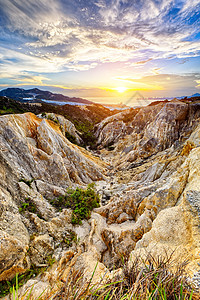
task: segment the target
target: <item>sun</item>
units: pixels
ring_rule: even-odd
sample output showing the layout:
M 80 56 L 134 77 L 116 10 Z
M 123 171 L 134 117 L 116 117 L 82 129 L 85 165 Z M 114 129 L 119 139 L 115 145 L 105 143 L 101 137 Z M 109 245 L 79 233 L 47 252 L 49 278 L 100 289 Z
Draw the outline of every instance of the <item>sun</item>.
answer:
M 115 88 L 116 91 L 120 93 L 125 93 L 123 92 L 127 91 L 128 88 L 126 87 L 121 87 L 123 86 Z

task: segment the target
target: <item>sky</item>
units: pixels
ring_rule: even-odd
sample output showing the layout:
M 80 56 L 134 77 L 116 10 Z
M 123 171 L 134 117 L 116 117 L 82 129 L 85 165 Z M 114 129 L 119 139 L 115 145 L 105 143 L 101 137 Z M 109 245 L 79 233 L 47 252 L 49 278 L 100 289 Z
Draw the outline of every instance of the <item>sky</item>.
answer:
M 71 96 L 87 98 L 99 102 L 106 102 L 110 103 L 126 102 L 138 92 L 142 97 L 166 97 L 187 96 L 196 93 L 200 93 L 200 0 L 93 0 L 0 0 L 0 89 L 15 87 L 30 88 L 34 87 Z

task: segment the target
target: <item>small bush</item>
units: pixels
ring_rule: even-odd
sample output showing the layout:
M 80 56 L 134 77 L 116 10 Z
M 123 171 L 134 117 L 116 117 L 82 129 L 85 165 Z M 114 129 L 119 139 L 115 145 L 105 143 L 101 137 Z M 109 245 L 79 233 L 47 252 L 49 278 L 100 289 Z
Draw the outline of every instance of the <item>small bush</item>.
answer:
M 77 144 L 76 138 L 68 132 L 65 132 L 65 136 L 71 143 L 76 144 Z
M 70 247 L 74 244 L 72 243 L 78 244 L 79 238 L 78 240 L 77 235 L 74 231 L 70 230 L 69 231 L 67 235 L 66 234 L 63 240 L 64 243 L 69 247 Z
M 50 115 L 47 115 L 47 120 L 49 120 L 57 124 L 59 124 L 59 121 L 54 117 Z M 45 116 L 46 118 L 46 113 Z
M 30 200 L 32 199 L 28 197 L 28 198 L 25 199 L 25 202 L 21 202 L 21 204 L 19 208 L 19 212 L 21 213 L 25 213 L 27 211 L 32 213 L 36 213 L 39 218 L 43 219 L 35 203 L 32 202 L 34 201 Z
M 25 200 L 26 202 L 21 203 L 21 205 L 19 209 L 19 212 L 23 212 L 28 211 L 32 213 L 36 213 L 37 209 L 36 205 L 33 203 L 32 203 L 30 198 L 26 198 Z
M 77 120 L 75 120 L 74 123 L 75 126 L 78 131 L 82 133 L 81 138 L 83 139 L 84 143 L 84 147 L 89 146 L 92 148 L 90 149 L 95 149 L 96 144 L 97 140 L 97 139 L 94 134 L 94 124 L 93 124 L 87 120 L 84 120 L 84 122 L 81 122 Z
M 66 195 L 58 197 L 59 198 L 49 201 L 52 205 L 60 210 L 64 208 L 70 208 L 73 210 L 72 214 L 72 218 L 71 220 L 72 224 L 82 224 L 82 220 L 84 219 L 88 219 L 89 218 L 91 214 L 91 210 L 100 206 L 100 200 L 99 196 L 94 189 L 94 184 L 89 184 L 87 188 L 87 189 L 76 188 L 75 190 L 72 189 L 68 189 Z

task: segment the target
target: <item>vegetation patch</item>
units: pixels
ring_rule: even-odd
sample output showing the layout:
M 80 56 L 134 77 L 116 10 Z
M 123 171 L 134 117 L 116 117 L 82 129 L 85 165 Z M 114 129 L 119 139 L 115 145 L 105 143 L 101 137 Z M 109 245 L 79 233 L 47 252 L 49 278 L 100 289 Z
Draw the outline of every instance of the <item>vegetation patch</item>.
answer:
M 112 300 L 173 300 L 199 300 L 199 293 L 188 284 L 188 277 L 185 268 L 188 262 L 184 262 L 177 265 L 175 261 L 172 260 L 172 256 L 164 258 L 162 257 L 155 258 L 149 254 L 145 260 L 140 257 L 136 257 L 131 267 L 127 263 L 123 266 L 121 275 L 116 276 L 111 280 L 106 283 L 103 280 L 95 285 L 91 283 L 96 270 L 97 264 L 88 282 L 83 283 L 82 278 L 84 270 L 82 270 L 78 273 L 72 270 L 68 279 L 61 291 L 54 295 L 53 300 L 77 300 L 81 299 L 84 300 L 88 299 L 97 300 Z
M 68 189 L 66 194 L 55 199 L 50 201 L 51 204 L 58 209 L 61 210 L 64 208 L 71 208 L 73 212 L 72 211 L 72 216 L 71 223 L 74 224 L 82 224 L 82 220 L 85 219 L 89 219 L 91 214 L 91 210 L 100 206 L 100 198 L 98 194 L 95 190 L 94 188 L 94 184 L 89 184 L 87 188 L 87 189 L 76 188 L 75 190 L 73 189 Z
M 96 138 L 94 134 L 94 125 L 100 122 L 107 117 L 115 114 L 119 112 L 117 109 L 112 111 L 99 104 L 87 105 L 84 110 L 77 105 L 65 105 L 59 106 L 45 103 L 41 103 L 41 106 L 31 105 L 25 103 L 21 103 L 17 101 L 4 97 L 0 97 L 0 114 L 17 113 L 31 112 L 37 115 L 41 113 L 43 117 L 47 117 L 47 113 L 52 113 L 64 116 L 67 119 L 73 123 L 78 131 L 80 131 L 82 135 L 81 137 L 84 142 L 84 147 L 89 146 L 95 150 L 96 144 Z M 50 115 L 49 119 L 57 123 L 53 117 L 52 120 Z
M 72 247 L 73 243 L 77 244 L 78 242 L 77 234 L 73 231 L 71 230 L 69 230 L 68 234 L 64 237 L 63 241 L 68 247 Z
M 57 124 L 59 124 L 59 121 L 54 117 L 50 115 L 48 115 L 47 118 L 47 120 L 49 120 Z M 45 113 L 45 115 L 46 115 L 46 114 Z
M 14 100 L 10 99 L 9 99 L 5 97 L 0 96 L 0 115 L 10 114 L 17 113 L 24 113 L 26 110 L 27 112 L 26 105 L 20 103 Z
M 12 114 L 15 113 L 14 109 L 10 108 L 7 109 L 6 107 L 2 107 L 4 108 L 0 110 L 0 115 L 8 114 Z
M 19 212 L 22 213 L 24 213 L 28 211 L 28 212 L 37 214 L 38 217 L 42 219 L 43 219 L 36 205 L 31 199 L 32 198 L 27 198 L 26 197 L 25 202 L 21 202 L 21 204 L 19 208 Z
M 77 144 L 76 138 L 68 132 L 65 132 L 65 136 L 71 143 L 76 144 Z
M 13 291 L 16 291 L 17 293 L 14 294 L 18 294 L 18 290 L 21 287 L 30 279 L 39 275 L 40 274 L 44 273 L 55 261 L 55 259 L 51 257 L 53 256 L 48 256 L 47 259 L 48 265 L 44 267 L 37 267 L 33 264 L 32 263 L 31 268 L 24 273 L 20 275 L 16 274 L 16 275 L 12 280 L 8 281 L 1 281 L 0 284 L 0 297 L 3 297 L 10 293 L 13 294 Z M 13 298 L 13 300 L 18 299 L 18 296 L 17 298 Z
M 94 149 L 96 145 L 97 139 L 94 134 L 94 124 L 91 122 L 87 120 L 84 120 L 84 122 L 77 120 L 75 120 L 74 123 L 75 126 L 78 131 L 82 133 L 81 138 L 83 139 L 84 143 L 85 146 L 89 146 L 93 149 Z

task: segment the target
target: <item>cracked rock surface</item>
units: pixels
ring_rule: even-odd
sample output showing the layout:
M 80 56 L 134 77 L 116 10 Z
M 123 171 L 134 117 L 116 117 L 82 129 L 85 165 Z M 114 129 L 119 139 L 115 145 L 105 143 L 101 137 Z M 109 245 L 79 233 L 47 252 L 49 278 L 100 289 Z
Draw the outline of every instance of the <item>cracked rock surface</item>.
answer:
M 98 137 L 99 157 L 84 149 L 69 142 L 55 122 L 37 117 L 30 113 L 0 117 L 0 280 L 8 280 L 14 277 L 16 273 L 23 273 L 33 263 L 38 266 L 47 265 L 49 255 L 55 258 L 53 265 L 43 274 L 29 280 L 20 290 L 21 298 L 33 286 L 31 299 L 36 299 L 44 289 L 43 299 L 55 294 L 61 287 L 72 271 L 84 270 L 83 282 L 91 276 L 98 261 L 93 283 L 97 282 L 103 277 L 105 281 L 112 277 L 113 267 L 120 267 L 121 257 L 125 258 L 130 265 L 136 255 L 144 256 L 151 252 L 154 256 L 165 255 L 174 252 L 175 259 L 179 260 L 189 258 L 187 269 L 189 274 L 199 286 L 200 241 L 200 106 L 196 103 L 188 104 L 175 100 L 174 101 L 123 112 L 104 120 L 96 126 L 96 136 Z M 101 198 L 101 206 L 93 211 L 89 220 L 85 220 L 82 225 L 71 225 L 71 209 L 54 210 L 49 200 L 64 194 L 67 187 L 85 186 L 94 181 Z M 35 206 L 35 211 L 20 213 L 19 209 L 22 199 L 30 199 Z M 72 231 L 77 234 L 77 242 L 69 245 L 67 241 Z M 113 150 L 106 148 L 112 142 Z

